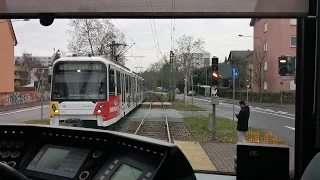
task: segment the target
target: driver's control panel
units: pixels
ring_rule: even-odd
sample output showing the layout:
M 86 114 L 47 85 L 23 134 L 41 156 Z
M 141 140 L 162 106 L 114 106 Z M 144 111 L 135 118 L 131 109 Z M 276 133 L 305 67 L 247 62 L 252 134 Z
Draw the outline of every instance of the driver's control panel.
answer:
M 107 131 L 100 131 L 92 129 L 75 128 L 71 127 L 57 128 L 46 126 L 20 125 L 0 125 L 0 163 L 3 163 L 15 169 L 20 173 L 33 180 L 136 180 L 169 179 L 182 179 L 186 177 L 193 180 L 194 174 L 191 166 L 181 151 L 174 145 L 152 139 L 126 134 Z
M 20 163 L 23 151 L 24 151 L 25 145 L 24 141 L 5 140 L 0 140 L 0 163 L 6 164 L 10 166 L 10 167 L 14 167 L 19 163 Z
M 60 176 L 70 178 L 74 178 L 83 164 L 91 150 L 86 149 L 82 149 L 53 145 L 44 145 L 41 149 L 28 165 L 26 169 L 32 171 L 48 174 Z

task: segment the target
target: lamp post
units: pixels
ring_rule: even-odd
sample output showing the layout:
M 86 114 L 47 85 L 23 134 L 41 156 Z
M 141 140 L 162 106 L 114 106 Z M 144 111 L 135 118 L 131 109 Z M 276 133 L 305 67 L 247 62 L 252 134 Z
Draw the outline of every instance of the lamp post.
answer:
M 261 70 L 260 74 L 261 72 L 260 85 L 260 102 L 262 99 L 262 89 L 264 84 L 263 81 L 263 62 L 259 62 L 260 64 L 260 72 Z M 259 37 L 251 36 L 245 36 L 241 34 L 237 35 L 240 37 L 245 37 L 256 38 L 260 40 L 261 44 L 261 46 L 265 45 L 263 44 L 263 40 Z M 260 58 L 260 55 L 259 56 Z

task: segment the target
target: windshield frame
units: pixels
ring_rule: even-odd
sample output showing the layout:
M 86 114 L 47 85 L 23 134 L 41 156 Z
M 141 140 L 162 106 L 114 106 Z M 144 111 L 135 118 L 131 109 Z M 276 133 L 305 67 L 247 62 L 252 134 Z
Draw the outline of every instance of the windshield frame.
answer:
M 99 101 L 107 101 L 108 97 L 108 86 L 109 80 L 107 79 L 108 77 L 108 66 L 104 63 L 100 61 L 82 61 L 78 60 L 80 61 L 60 61 L 54 64 L 52 70 L 53 70 L 52 72 L 51 95 L 51 101 L 57 101 L 60 103 L 64 101 L 91 101 L 94 103 L 98 102 Z M 103 89 L 104 91 L 104 98 L 94 99 L 96 98 L 82 99 L 77 99 L 59 98 L 55 98 L 53 89 L 55 88 L 55 84 L 56 72 L 57 72 L 56 68 L 58 68 L 58 65 L 63 63 L 64 64 L 101 64 L 103 68 L 101 71 L 96 71 L 99 72 L 104 72 L 105 76 L 104 76 L 106 80 L 105 81 L 106 84 Z M 86 70 L 85 72 L 87 72 Z

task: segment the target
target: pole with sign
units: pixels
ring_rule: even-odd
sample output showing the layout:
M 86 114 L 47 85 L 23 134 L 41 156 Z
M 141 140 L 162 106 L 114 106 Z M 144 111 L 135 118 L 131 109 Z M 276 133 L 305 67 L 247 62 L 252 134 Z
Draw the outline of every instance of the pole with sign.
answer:
M 233 79 L 233 119 L 234 121 L 234 116 L 235 112 L 234 108 L 235 104 L 234 106 L 235 96 L 235 79 L 238 78 L 239 74 L 239 72 L 237 68 L 232 68 L 232 74 L 231 75 Z
M 284 83 L 283 82 L 282 80 L 280 83 L 281 87 L 280 92 L 280 97 L 281 107 L 282 105 L 282 87 Z

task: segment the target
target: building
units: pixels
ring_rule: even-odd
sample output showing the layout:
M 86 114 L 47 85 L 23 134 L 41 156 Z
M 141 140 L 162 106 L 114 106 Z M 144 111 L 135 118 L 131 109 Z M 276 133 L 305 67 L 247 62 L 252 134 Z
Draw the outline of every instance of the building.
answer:
M 0 72 L 0 81 L 1 85 L 0 88 L 0 92 L 14 92 L 14 68 L 15 70 L 14 63 L 14 46 L 18 45 L 17 44 L 17 41 L 13 27 L 10 20 L 2 19 L 0 19 L 0 57 L 1 61 Z
M 53 62 L 52 61 L 52 57 L 50 56 L 32 56 L 32 54 L 27 54 L 36 60 L 39 60 L 42 66 L 45 67 L 49 67 L 50 64 L 51 66 Z M 15 61 L 21 61 L 19 62 L 23 61 L 23 56 L 15 56 L 14 59 L 15 57 Z
M 246 89 L 246 86 L 252 84 L 252 73 L 251 66 L 253 54 L 253 51 L 251 50 L 241 51 L 237 50 L 234 50 L 230 51 L 229 55 L 226 61 L 226 63 L 230 65 L 231 67 L 236 68 L 239 70 L 239 76 L 236 80 L 236 87 L 238 90 L 242 89 Z
M 15 61 L 14 70 L 14 86 L 17 87 L 24 86 L 28 84 L 29 82 L 29 76 L 30 74 L 27 69 L 26 66 L 22 65 L 24 64 L 18 61 Z
M 205 53 L 192 53 L 193 61 L 193 67 L 198 68 L 207 67 L 205 66 L 210 66 L 210 58 L 211 54 L 207 52 L 203 52 Z M 190 55 L 189 57 L 191 57 Z
M 273 92 L 288 91 L 295 90 L 295 84 L 294 77 L 287 76 L 285 77 L 281 77 L 278 72 L 279 69 L 278 64 L 278 59 L 281 55 L 296 56 L 296 26 L 297 22 L 296 19 L 252 19 L 249 25 L 254 27 L 254 37 L 253 35 L 254 45 L 253 63 L 252 65 L 253 75 L 256 74 L 253 78 L 257 78 L 257 74 L 260 74 L 262 75 L 260 79 L 262 79 L 261 83 L 263 90 L 269 92 Z M 255 92 L 259 92 L 260 87 L 257 81 L 253 80 L 253 87 Z M 260 73 L 259 72 L 257 63 L 259 58 L 256 57 L 263 57 L 263 63 L 260 67 Z

